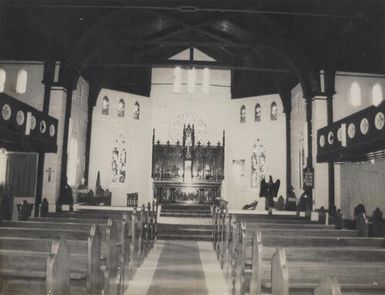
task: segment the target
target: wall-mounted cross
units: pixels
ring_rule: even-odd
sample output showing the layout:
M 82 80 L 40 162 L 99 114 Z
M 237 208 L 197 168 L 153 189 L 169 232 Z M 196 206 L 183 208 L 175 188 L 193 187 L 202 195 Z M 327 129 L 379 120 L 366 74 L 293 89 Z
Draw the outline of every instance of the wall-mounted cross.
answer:
M 51 179 L 52 173 L 56 172 L 50 167 L 48 167 L 50 168 L 45 171 L 48 173 L 48 182 L 51 182 Z

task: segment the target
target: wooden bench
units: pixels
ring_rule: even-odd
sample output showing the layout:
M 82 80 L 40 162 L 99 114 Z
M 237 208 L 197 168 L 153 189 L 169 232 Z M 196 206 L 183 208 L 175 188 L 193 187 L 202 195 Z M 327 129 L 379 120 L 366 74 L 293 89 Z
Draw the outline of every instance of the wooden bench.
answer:
M 251 238 L 256 231 L 262 233 L 262 243 L 266 243 L 263 259 L 270 259 L 274 251 L 276 246 L 294 247 L 298 248 L 289 251 L 289 257 L 294 259 L 297 257 L 306 260 L 318 253 L 324 255 L 323 259 L 340 259 L 353 257 L 360 253 L 371 254 L 374 260 L 385 258 L 383 249 L 377 251 L 373 251 L 374 247 L 383 248 L 385 244 L 385 239 L 366 239 L 357 237 L 357 231 L 337 230 L 331 230 L 329 226 L 318 225 L 314 224 L 298 224 L 250 223 L 242 222 L 242 226 L 233 219 L 232 225 L 234 237 L 234 241 L 223 255 L 225 263 L 225 275 L 227 279 L 231 279 L 232 284 L 231 289 L 241 290 L 248 286 L 247 277 L 245 269 L 250 266 L 252 257 L 251 250 Z M 353 246 L 370 247 L 373 249 L 360 249 L 355 251 L 351 250 L 351 253 L 344 254 L 347 248 L 339 250 L 335 248 L 331 250 L 317 249 L 309 250 L 308 247 L 322 247 L 346 247 Z M 243 270 L 238 273 L 235 272 L 240 269 Z M 245 262 L 238 264 L 240 260 Z M 370 261 L 370 258 L 365 259 Z M 237 286 L 234 284 L 241 284 Z
M 0 270 L 1 280 L 0 294 L 14 295 L 41 294 L 85 294 L 89 292 L 92 294 L 101 294 L 93 283 L 100 282 L 100 278 L 98 280 L 90 279 L 88 283 L 82 276 L 82 271 L 87 271 L 88 267 L 81 264 L 81 259 L 75 259 L 70 253 L 69 247 L 64 238 L 44 243 L 44 248 L 37 251 L 22 249 L 0 249 L 0 262 L 1 266 Z M 15 246 L 23 242 L 22 238 L 19 242 L 11 242 Z M 77 272 L 73 272 L 73 268 L 77 268 Z M 79 269 L 76 267 L 79 263 Z
M 119 219 L 120 214 L 116 214 L 114 219 L 105 219 L 106 215 L 98 216 L 103 218 L 86 219 L 82 213 L 71 214 L 72 218 L 56 217 L 30 218 L 27 227 L 40 227 L 57 228 L 58 226 L 62 228 L 73 228 L 74 225 L 77 228 L 85 228 L 94 223 L 98 224 L 102 229 L 103 234 L 102 237 L 102 252 L 106 258 L 106 263 L 107 267 L 105 273 L 105 280 L 110 282 L 105 286 L 109 286 L 110 293 L 116 292 L 116 290 L 112 290 L 111 287 L 116 285 L 121 295 L 127 287 L 126 283 L 130 277 L 130 269 L 132 266 L 130 263 L 130 249 L 129 220 L 127 212 L 123 212 L 122 219 Z M 116 278 L 120 279 L 118 283 L 116 283 Z M 62 212 L 57 215 L 62 217 Z M 107 249 L 112 249 L 112 251 L 107 251 Z M 110 238 L 106 239 L 108 235 Z
M 0 236 L 4 238 L 15 238 L 11 243 L 15 244 L 22 243 L 25 238 L 39 240 L 42 245 L 46 243 L 45 249 L 43 245 L 40 252 L 47 251 L 47 240 L 54 239 L 61 237 L 69 241 L 70 246 L 74 247 L 74 253 L 71 257 L 71 276 L 75 281 L 71 280 L 71 283 L 75 283 L 87 288 L 91 292 L 101 292 L 103 279 L 102 274 L 101 243 L 101 233 L 98 225 L 92 225 L 89 229 L 77 230 L 63 229 L 8 227 L 0 227 Z M 110 257 L 114 255 L 112 250 L 106 257 L 106 263 L 110 264 L 103 269 L 109 274 L 109 270 L 114 267 L 111 263 Z M 35 251 L 39 242 L 32 242 L 28 239 Z M 112 284 L 112 281 L 106 281 L 106 286 L 110 288 L 108 284 Z M 27 249 L 19 250 L 23 252 Z M 108 232 L 106 237 L 110 236 Z M 10 251 L 6 249 L 2 251 Z M 29 243 L 25 246 L 28 247 Z
M 352 256 L 351 261 L 306 262 L 297 260 L 295 261 L 287 261 L 286 252 L 284 248 L 278 248 L 274 254 L 271 263 L 262 266 L 271 269 L 271 284 L 267 283 L 263 284 L 267 289 L 271 289 L 272 294 L 277 295 L 292 294 L 309 294 L 326 274 L 334 277 L 338 280 L 342 294 L 385 294 L 385 262 L 369 262 L 355 261 Z
M 217 252 L 218 257 L 226 238 L 226 231 L 232 230 L 230 226 L 232 220 L 236 220 L 237 222 L 256 223 L 264 223 L 287 224 L 295 224 L 299 225 L 306 224 L 312 224 L 315 226 L 320 226 L 319 222 L 315 221 L 311 221 L 304 218 L 293 215 L 275 215 L 253 214 L 228 214 L 227 209 L 219 208 L 213 215 L 213 244 L 214 248 Z M 328 227 L 332 230 L 332 225 Z
M 51 222 L 57 219 L 64 222 L 68 220 L 85 223 L 93 220 L 100 222 L 105 222 L 106 218 L 111 217 L 118 222 L 118 233 L 120 236 L 120 242 L 122 251 L 120 257 L 120 274 L 122 290 L 125 289 L 124 282 L 127 282 L 144 259 L 146 255 L 151 248 L 156 237 L 157 225 L 157 217 L 156 206 L 149 203 L 146 209 L 143 205 L 141 209 L 133 208 L 132 211 L 122 210 L 99 210 L 99 208 L 83 211 L 52 213 L 45 219 Z M 122 220 L 118 219 L 122 216 Z M 94 219 L 85 218 L 90 217 Z
M 289 240 L 289 245 L 286 244 L 286 239 L 280 236 L 280 245 L 275 240 L 275 246 L 266 246 L 261 243 L 263 235 L 259 232 L 254 235 L 253 242 L 252 253 L 248 253 L 244 241 L 248 242 L 246 238 L 247 233 L 243 228 L 240 244 L 236 252 L 236 266 L 232 273 L 234 284 L 232 287 L 240 294 L 244 294 L 250 285 L 250 294 L 260 294 L 255 290 L 261 290 L 260 285 L 262 280 L 269 281 L 271 271 L 270 264 L 265 262 L 270 260 L 275 250 L 276 246 L 285 246 L 286 253 L 286 257 L 289 262 L 303 262 L 309 267 L 314 263 L 321 263 L 326 264 L 331 263 L 353 261 L 357 263 L 365 263 L 370 262 L 385 261 L 385 248 L 383 248 L 385 239 L 376 239 L 381 241 L 377 248 L 373 246 L 368 248 L 358 247 L 352 247 L 346 244 L 335 246 L 326 245 L 320 246 L 318 242 L 323 241 L 324 237 L 317 237 L 318 241 L 313 238 L 314 244 L 306 243 L 300 246 L 296 245 L 290 245 L 293 240 Z M 302 237 L 296 237 L 296 240 L 302 240 Z M 336 240 L 328 240 L 331 241 L 338 241 L 338 237 Z M 363 238 L 353 238 L 363 240 Z M 258 267 L 262 265 L 263 268 Z
M 337 238 L 346 237 L 355 237 L 359 234 L 354 230 L 336 230 L 329 226 L 314 224 L 299 223 L 297 224 L 293 223 L 289 224 L 279 223 L 271 223 L 273 222 L 265 223 L 264 221 L 260 223 L 254 221 L 254 223 L 247 223 L 242 220 L 245 230 L 245 247 L 249 247 L 251 250 L 251 240 L 253 235 L 256 231 L 260 231 L 263 237 L 270 236 L 283 238 L 300 237 L 339 237 Z M 219 252 L 218 256 L 220 261 L 221 267 L 225 269 L 226 278 L 228 278 L 231 266 L 232 257 L 237 249 L 239 245 L 237 244 L 241 234 L 240 229 L 241 224 L 234 219 L 231 220 L 231 225 L 228 223 L 224 234 L 222 235 L 223 239 L 220 243 Z

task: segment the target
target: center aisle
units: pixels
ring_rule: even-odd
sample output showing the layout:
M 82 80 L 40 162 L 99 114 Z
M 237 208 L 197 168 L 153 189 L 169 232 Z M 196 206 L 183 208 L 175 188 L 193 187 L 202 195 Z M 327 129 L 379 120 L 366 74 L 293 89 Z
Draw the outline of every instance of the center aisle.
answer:
M 169 240 L 163 241 L 158 240 L 154 249 L 133 279 L 130 283 L 126 294 L 169 295 L 183 294 L 190 295 L 219 295 L 226 294 L 226 285 L 221 271 L 218 264 L 211 242 L 195 241 Z
M 149 290 L 146 295 L 162 295 L 179 294 L 194 295 L 198 294 L 203 295 L 208 295 L 208 291 L 206 285 L 205 278 L 202 267 L 200 258 L 198 245 L 196 241 L 174 241 L 166 241 L 162 252 Z

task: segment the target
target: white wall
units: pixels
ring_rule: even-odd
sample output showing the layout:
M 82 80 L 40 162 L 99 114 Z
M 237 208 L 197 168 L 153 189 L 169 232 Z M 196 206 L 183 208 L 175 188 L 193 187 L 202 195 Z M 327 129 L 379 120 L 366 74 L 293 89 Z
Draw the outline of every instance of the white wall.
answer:
M 201 85 L 196 86 L 195 93 L 191 95 L 187 93 L 187 71 L 182 71 L 182 88 L 179 94 L 174 93 L 172 85 L 173 81 L 173 69 L 161 69 L 155 68 L 152 73 L 152 79 L 151 100 L 153 103 L 152 111 L 153 115 L 153 121 L 152 125 L 156 133 L 156 138 L 163 142 L 170 140 L 170 142 L 182 141 L 182 136 L 183 126 L 176 124 L 178 117 L 188 113 L 192 114 L 198 121 L 202 119 L 202 124 L 196 123 L 195 132 L 196 142 L 200 141 L 205 145 L 209 140 L 213 145 L 222 140 L 222 132 L 225 128 L 228 105 L 231 96 L 230 89 L 230 71 L 216 70 L 210 70 L 210 77 L 211 85 L 209 94 L 203 94 Z M 196 70 L 197 83 L 200 84 L 202 77 L 202 70 Z M 179 125 L 179 137 L 174 135 L 174 129 L 178 129 Z M 204 132 L 201 133 L 197 132 L 201 127 Z M 206 127 L 202 126 L 206 123 Z
M 259 199 L 260 186 L 258 182 L 257 187 L 251 188 L 251 159 L 253 148 L 253 144 L 263 144 L 266 151 L 265 178 L 268 183 L 268 176 L 271 175 L 274 181 L 280 179 L 280 188 L 278 194 L 285 197 L 286 191 L 286 137 L 285 116 L 279 95 L 269 95 L 267 96 L 253 97 L 234 100 L 229 101 L 229 106 L 228 119 L 226 123 L 227 134 L 226 163 L 225 170 L 227 170 L 228 200 L 233 208 L 241 209 L 244 204 L 249 203 L 254 200 L 259 200 L 258 209 L 264 210 L 264 200 Z M 245 159 L 245 177 L 235 177 L 232 173 L 232 160 Z M 270 121 L 270 107 L 273 100 L 278 105 L 278 116 L 276 121 Z M 259 103 L 261 107 L 261 122 L 255 122 L 254 117 L 255 103 Z M 240 123 L 240 109 L 243 104 L 246 108 L 246 123 Z
M 306 167 L 308 150 L 307 141 L 306 104 L 301 87 L 298 85 L 292 89 L 291 136 L 291 179 L 297 198 L 299 198 L 303 191 L 303 176 L 302 169 Z M 328 208 L 328 166 L 324 163 L 316 163 L 317 148 L 316 135 L 319 128 L 324 127 L 327 123 L 327 110 L 326 99 L 323 97 L 315 97 L 312 101 L 312 148 L 313 158 L 312 165 L 314 169 L 314 176 L 313 199 L 315 209 L 322 207 Z
M 302 183 L 303 183 L 302 169 L 306 166 L 307 150 L 306 127 L 306 107 L 305 100 L 303 97 L 303 93 L 300 85 L 298 84 L 291 92 L 292 100 L 291 123 L 291 179 L 292 185 L 298 199 L 303 191 Z M 304 156 L 301 155 L 303 152 Z
M 88 184 L 89 188 L 95 191 L 96 180 L 98 171 L 100 171 L 102 189 L 109 189 L 112 193 L 112 205 L 121 206 L 126 206 L 127 202 L 126 193 L 139 192 L 139 204 L 152 200 L 152 196 L 150 189 L 149 181 L 151 174 L 151 142 L 152 138 L 151 119 L 151 102 L 149 98 L 107 89 L 102 89 L 98 97 L 96 105 L 93 111 L 93 119 L 91 137 L 90 162 Z M 113 143 L 119 133 L 123 133 L 126 137 L 127 163 L 126 179 L 124 184 L 116 184 L 112 183 L 111 161 L 112 155 Z M 108 97 L 110 106 L 109 115 L 101 115 L 102 104 L 102 100 L 104 96 Z M 140 120 L 133 120 L 132 113 L 136 100 L 140 105 Z M 125 117 L 118 117 L 118 103 L 121 98 L 125 101 Z
M 94 110 L 91 141 L 89 187 L 93 189 L 96 181 L 97 171 L 101 171 L 101 183 L 103 188 L 109 188 L 112 192 L 112 204 L 117 205 L 125 205 L 127 192 L 139 192 L 139 204 L 153 199 L 151 172 L 152 136 L 152 130 L 155 129 L 155 141 L 159 140 L 164 143 L 168 141 L 172 144 L 182 140 L 183 123 L 195 122 L 196 142 L 200 141 L 204 144 L 222 142 L 223 129 L 226 133 L 225 162 L 225 179 L 222 186 L 222 197 L 229 201 L 231 208 L 240 208 L 245 204 L 258 199 L 259 187 L 251 189 L 251 157 L 254 143 L 258 140 L 265 145 L 266 155 L 266 177 L 271 174 L 275 179 L 280 179 L 281 185 L 279 193 L 284 195 L 286 188 L 286 158 L 285 117 L 279 95 L 263 96 L 232 100 L 230 86 L 231 78 L 230 71 L 216 70 L 210 70 L 210 91 L 207 95 L 202 92 L 202 71 L 196 70 L 197 84 L 194 94 L 187 94 L 187 71 L 182 71 L 182 85 L 180 93 L 173 93 L 173 69 L 153 69 L 152 76 L 152 86 L 150 98 L 142 97 L 126 93 L 103 89 L 99 95 L 97 104 Z M 129 139 L 127 144 L 130 157 L 128 165 L 129 169 L 127 182 L 123 185 L 112 185 L 111 180 L 111 153 L 113 137 L 121 131 L 125 133 Z M 245 160 L 245 175 L 241 177 L 232 174 L 233 160 Z M 117 106 L 120 98 L 125 98 L 128 115 L 124 118 L 118 118 L 117 113 Z M 108 116 L 101 114 L 101 100 L 106 94 L 110 101 L 110 112 Z M 141 115 L 140 120 L 133 120 L 131 116 L 132 107 L 135 101 L 139 101 L 141 108 Z M 278 121 L 270 121 L 270 105 L 274 100 L 278 106 Z M 262 106 L 262 122 L 254 122 L 254 109 L 257 102 Z M 246 123 L 240 123 L 240 108 L 243 104 L 247 107 L 247 118 Z M 264 201 L 260 201 L 260 209 L 264 209 Z
M 9 95 L 41 111 L 43 110 L 45 86 L 42 82 L 44 71 L 44 64 L 41 62 L 34 62 L 28 61 L 22 62 L 4 61 L 0 63 L 0 68 L 6 71 L 6 80 L 4 92 Z M 66 90 L 60 87 L 54 87 L 51 92 L 49 111 L 49 115 L 58 120 L 57 141 L 57 152 L 45 154 L 42 198 L 47 198 L 52 209 L 60 193 L 60 179 L 61 169 L 62 149 L 64 133 L 64 124 L 66 100 L 67 95 Z M 84 166 L 86 133 L 87 121 L 88 85 L 82 77 L 79 81 L 78 86 L 73 95 L 72 113 L 72 117 L 77 124 L 78 134 L 76 135 L 78 140 L 78 151 L 77 172 L 76 179 L 79 179 Z M 23 94 L 16 93 L 16 82 L 17 74 L 21 68 L 26 70 L 28 76 L 26 92 Z M 50 167 L 53 171 L 50 182 L 48 180 L 48 170 Z M 82 94 L 80 99 L 80 88 L 82 88 Z M 70 130 L 70 136 L 74 133 Z
M 26 62 L 0 61 L 0 68 L 6 72 L 6 79 L 4 93 L 5 93 L 37 109 L 38 110 L 42 111 L 43 107 L 44 99 L 44 86 L 42 82 L 43 78 L 44 68 L 44 64 L 41 62 Z M 16 93 L 16 87 L 17 75 L 20 69 L 26 70 L 28 76 L 26 92 L 23 94 Z
M 67 171 L 69 186 L 78 187 L 81 182 L 82 177 L 85 177 L 84 173 L 85 171 L 85 164 L 86 144 L 88 116 L 88 107 L 89 85 L 81 76 L 77 84 L 76 88 L 73 92 L 72 97 L 72 104 L 69 130 L 68 137 L 68 145 L 67 150 L 68 154 Z
M 230 207 L 239 209 L 245 204 L 259 199 L 259 187 L 251 189 L 251 157 L 254 143 L 258 140 L 265 145 L 266 153 L 266 177 L 271 174 L 275 179 L 280 179 L 281 183 L 279 194 L 284 194 L 286 189 L 286 142 L 285 117 L 280 99 L 278 95 L 254 97 L 232 100 L 230 86 L 231 80 L 230 71 L 220 70 L 210 70 L 210 94 L 203 94 L 201 90 L 201 71 L 197 70 L 197 86 L 194 94 L 188 95 L 187 90 L 187 71 L 182 71 L 182 88 L 179 94 L 172 93 L 173 69 L 154 69 L 152 74 L 153 82 L 151 96 L 153 103 L 153 127 L 156 131 L 156 140 L 163 142 L 177 140 L 182 141 L 182 133 L 174 140 L 173 127 L 179 115 L 189 112 L 203 121 L 206 126 L 207 133 L 200 135 L 196 133 L 196 141 L 201 141 L 205 145 L 209 140 L 213 145 L 222 140 L 222 131 L 226 131 L 225 158 L 225 179 L 222 185 L 222 197 L 229 201 Z M 233 160 L 245 160 L 245 175 L 241 177 L 233 175 L 232 170 Z M 278 106 L 278 121 L 270 121 L 270 106 L 274 100 Z M 262 122 L 254 122 L 254 109 L 257 102 L 262 106 Z M 246 105 L 246 123 L 240 123 L 240 109 L 242 105 Z M 264 210 L 264 201 L 261 200 L 258 207 Z M 183 128 L 183 123 L 179 127 L 180 133 Z
M 60 182 L 61 172 L 62 154 L 63 148 L 64 126 L 65 111 L 66 105 L 66 100 L 67 92 L 62 88 L 53 88 L 51 91 L 49 114 L 51 116 L 58 119 L 57 142 L 57 153 L 49 153 L 45 154 L 42 198 L 47 198 L 51 210 L 54 210 L 56 201 L 58 199 L 60 192 Z M 48 178 L 49 176 L 47 172 L 50 168 L 54 171 L 51 176 L 51 182 Z
M 385 163 L 383 159 L 380 160 L 336 165 L 335 174 L 336 199 L 340 200 L 340 205 L 345 218 L 349 219 L 353 218 L 353 208 L 360 203 L 364 204 L 369 215 L 371 215 L 374 209 L 378 206 L 384 213 L 385 207 L 385 197 L 384 193 L 385 189 L 384 175 Z M 335 86 L 336 90 L 333 103 L 334 115 L 334 121 L 338 120 L 357 112 L 372 105 L 372 89 L 375 84 L 380 84 L 384 95 L 385 91 L 385 77 L 374 76 L 369 74 L 349 73 L 342 73 L 337 73 Z M 358 82 L 361 88 L 362 102 L 360 106 L 352 106 L 350 99 L 350 87 L 353 82 Z

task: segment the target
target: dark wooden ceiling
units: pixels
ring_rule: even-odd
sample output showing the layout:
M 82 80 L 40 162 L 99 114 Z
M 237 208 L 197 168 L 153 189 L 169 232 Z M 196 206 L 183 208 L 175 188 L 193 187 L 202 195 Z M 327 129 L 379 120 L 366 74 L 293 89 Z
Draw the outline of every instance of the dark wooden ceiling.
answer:
M 0 59 L 25 60 L 59 60 L 73 67 L 91 82 L 112 88 L 140 93 L 150 84 L 152 66 L 175 66 L 168 58 L 185 49 L 194 47 L 213 57 L 217 62 L 194 63 L 198 66 L 206 66 L 233 70 L 233 86 L 232 93 L 234 98 L 250 95 L 273 93 L 289 90 L 299 81 L 314 93 L 319 90 L 318 72 L 322 69 L 385 74 L 385 20 L 384 15 L 385 1 L 377 0 L 213 0 L 1 0 Z

